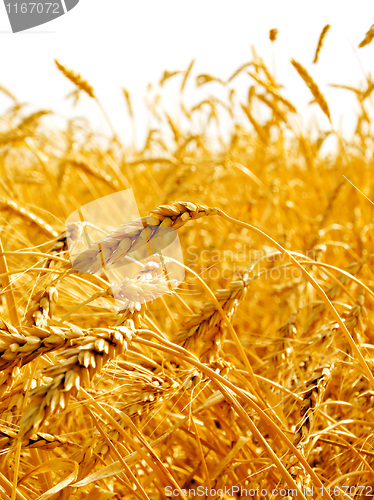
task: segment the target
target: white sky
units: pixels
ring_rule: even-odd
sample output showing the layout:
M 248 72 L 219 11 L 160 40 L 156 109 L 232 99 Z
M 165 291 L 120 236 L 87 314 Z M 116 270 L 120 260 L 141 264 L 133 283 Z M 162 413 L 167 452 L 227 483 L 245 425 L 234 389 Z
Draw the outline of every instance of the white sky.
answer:
M 209 73 L 225 79 L 239 66 L 251 58 L 250 47 L 254 45 L 267 64 L 272 67 L 271 45 L 268 38 L 269 28 L 279 28 L 279 35 L 274 47 L 278 80 L 285 85 L 284 93 L 300 108 L 312 99 L 308 90 L 289 62 L 293 57 L 306 67 L 321 87 L 330 105 L 334 127 L 349 130 L 352 122 L 355 101 L 348 92 L 327 87 L 329 83 L 358 84 L 364 78 L 363 69 L 374 74 L 374 43 L 362 49 L 356 48 L 374 21 L 374 4 L 373 0 L 242 0 L 82 0 L 72 11 L 56 20 L 23 33 L 11 34 L 4 4 L 0 4 L 0 83 L 10 89 L 21 101 L 30 102 L 35 108 L 54 109 L 67 115 L 84 114 L 91 117 L 97 126 L 102 126 L 93 103 L 87 97 L 76 110 L 64 98 L 73 88 L 55 68 L 53 61 L 56 57 L 65 65 L 81 73 L 94 87 L 120 134 L 126 138 L 129 130 L 129 123 L 121 91 L 122 86 L 127 87 L 134 99 L 140 134 L 146 128 L 142 101 L 148 82 L 158 82 L 164 70 L 185 70 L 192 58 L 196 58 L 195 73 Z M 311 64 L 319 35 L 323 26 L 328 23 L 332 25 L 317 65 Z M 0 110 L 10 103 L 0 94 Z

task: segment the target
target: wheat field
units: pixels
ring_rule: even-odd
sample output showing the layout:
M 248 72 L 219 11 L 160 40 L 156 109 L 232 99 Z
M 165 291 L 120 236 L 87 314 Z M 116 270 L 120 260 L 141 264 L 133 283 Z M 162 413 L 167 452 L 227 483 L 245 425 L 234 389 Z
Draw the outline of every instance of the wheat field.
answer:
M 369 75 L 360 89 L 337 84 L 335 92 L 353 92 L 357 100 L 356 132 L 348 140 L 333 128 L 328 102 L 313 75 L 313 65 L 291 60 L 320 120 L 325 120 L 327 129 L 303 127 L 297 108 L 256 51 L 251 58 L 224 80 L 194 71 L 194 60 L 184 71 L 166 72 L 147 95 L 152 124 L 144 145 L 122 144 L 90 82 L 59 60 L 55 64 L 75 100 L 84 99 L 99 107 L 112 132 L 100 135 L 78 116 L 57 126 L 49 109 L 30 112 L 8 89 L 0 88 L 11 104 L 0 120 L 0 284 L 0 411 L 0 499 L 81 499 L 256 498 L 372 498 L 374 491 L 374 375 L 373 272 L 374 242 L 373 233 L 374 151 L 371 117 L 373 83 Z M 103 237 L 101 249 L 89 248 L 72 262 L 68 250 L 71 229 L 64 227 L 67 216 L 85 204 L 131 188 L 142 218 Z M 119 262 L 165 227 L 177 231 L 183 253 L 184 279 L 173 288 L 160 265 L 150 259 L 136 276 L 120 282 L 120 302 L 102 265 L 103 258 Z M 170 84 L 178 86 L 178 101 L 171 114 L 162 104 Z M 192 105 L 184 93 L 208 89 L 202 101 Z M 123 88 L 123 103 L 131 120 L 135 120 L 130 93 Z M 314 64 L 318 64 L 328 24 L 318 41 Z M 247 83 L 245 100 L 236 89 L 237 78 Z M 276 43 L 277 31 L 273 29 L 268 43 Z M 360 46 L 371 43 L 370 32 Z

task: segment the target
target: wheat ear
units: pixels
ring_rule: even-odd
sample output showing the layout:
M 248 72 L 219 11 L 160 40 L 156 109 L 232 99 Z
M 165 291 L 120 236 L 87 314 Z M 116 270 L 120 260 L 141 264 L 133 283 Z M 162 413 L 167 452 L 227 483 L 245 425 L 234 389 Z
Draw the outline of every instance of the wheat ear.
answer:
M 315 55 L 313 62 L 314 64 L 317 63 L 319 56 L 321 50 L 327 33 L 331 27 L 328 23 L 324 28 L 323 28 L 319 38 L 316 50 Z
M 212 301 L 204 304 L 199 313 L 185 318 L 183 330 L 176 335 L 175 342 L 183 346 L 185 349 L 190 350 L 199 355 L 201 360 L 211 362 L 218 356 L 224 340 L 224 324 L 222 316 L 216 305 Z M 243 279 L 234 281 L 230 285 L 231 288 L 217 291 L 216 297 L 227 317 L 231 320 L 240 302 L 244 299 L 250 280 L 246 274 Z
M 33 390 L 30 394 L 31 402 L 24 412 L 20 420 L 20 436 L 28 437 L 38 431 L 40 426 L 55 410 L 66 407 L 71 395 L 77 393 L 81 385 L 89 386 L 91 380 L 95 374 L 100 372 L 103 366 L 108 360 L 126 352 L 135 334 L 133 322 L 128 320 L 126 326 L 113 327 L 109 329 L 102 328 L 89 330 L 88 335 L 74 340 L 69 348 L 58 355 L 64 362 L 47 368 L 42 373 L 48 377 L 52 377 L 52 381 Z
M 55 63 L 57 67 L 63 74 L 67 78 L 78 88 L 87 94 L 89 97 L 94 98 L 96 97 L 93 89 L 91 85 L 78 74 L 62 65 L 56 58 Z
M 313 79 L 302 65 L 296 61 L 292 59 L 291 62 L 294 67 L 306 84 L 307 85 L 316 101 L 331 123 L 330 111 L 326 100 L 320 90 L 318 86 Z
M 359 48 L 361 48 L 369 44 L 370 44 L 374 37 L 374 26 L 373 24 L 366 34 L 365 37 L 359 45 Z

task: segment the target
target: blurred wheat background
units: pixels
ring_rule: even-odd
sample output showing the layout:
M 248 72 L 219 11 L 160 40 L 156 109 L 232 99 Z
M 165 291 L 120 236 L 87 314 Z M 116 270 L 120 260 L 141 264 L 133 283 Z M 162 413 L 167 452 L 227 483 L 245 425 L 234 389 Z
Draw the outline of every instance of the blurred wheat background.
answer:
M 373 327 L 373 146 L 372 113 L 374 82 L 367 71 L 360 87 L 334 81 L 334 90 L 354 97 L 357 111 L 350 137 L 335 128 L 328 101 L 314 76 L 331 30 L 327 24 L 315 41 L 314 63 L 291 59 L 290 64 L 317 119 L 307 125 L 274 72 L 254 48 L 250 58 L 224 78 L 196 71 L 194 59 L 185 69 L 167 70 L 149 89 L 146 98 L 151 120 L 143 141 L 136 141 L 135 114 L 130 91 L 122 88 L 122 99 L 134 131 L 133 141 L 123 142 L 92 82 L 65 61 L 56 61 L 56 71 L 70 88 L 70 98 L 97 108 L 109 132 L 98 132 L 79 116 L 57 122 L 51 109 L 33 111 L 6 87 L 0 89 L 10 104 L 0 118 L 0 280 L 0 408 L 0 497 L 6 499 L 93 499 L 239 498 L 241 488 L 254 498 L 357 498 L 372 498 L 374 486 L 374 441 L 372 411 L 374 394 Z M 85 203 L 132 187 L 142 220 L 115 237 L 106 234 L 102 252 L 91 251 L 72 269 L 67 246 L 66 218 Z M 122 259 L 148 232 L 163 226 L 177 229 L 183 249 L 186 279 L 172 291 L 161 268 L 149 262 L 137 277 L 121 284 L 127 307 L 118 307 L 106 273 L 87 273 L 100 263 L 104 252 Z M 361 38 L 361 49 L 368 49 L 374 35 L 370 28 Z M 275 47 L 280 34 L 276 28 L 268 33 L 270 47 Z M 165 104 L 172 84 L 175 96 L 173 108 Z M 203 97 L 194 104 L 186 94 Z

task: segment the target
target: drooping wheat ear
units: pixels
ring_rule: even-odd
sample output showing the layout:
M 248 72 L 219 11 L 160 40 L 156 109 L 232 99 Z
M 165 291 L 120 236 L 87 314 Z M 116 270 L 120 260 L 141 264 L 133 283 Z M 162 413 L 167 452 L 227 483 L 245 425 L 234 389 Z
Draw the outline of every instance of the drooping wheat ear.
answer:
M 323 28 L 319 38 L 316 50 L 315 55 L 313 62 L 314 64 L 317 63 L 319 55 L 323 45 L 325 37 L 327 33 L 331 27 L 328 23 L 324 28 Z
M 52 326 L 45 329 L 34 327 L 22 327 L 18 330 L 7 323 L 3 320 L 0 320 L 0 370 L 11 369 L 15 367 L 20 367 L 30 362 L 37 357 L 49 352 L 62 348 L 68 345 L 71 340 L 84 335 L 84 332 L 77 327 L 65 328 L 60 328 Z
M 96 97 L 93 89 L 91 85 L 78 74 L 59 63 L 57 59 L 55 59 L 55 63 L 57 67 L 64 75 L 67 78 L 78 88 L 87 94 L 89 97 L 94 98 Z
M 45 232 L 48 236 L 57 237 L 58 233 L 47 223 L 41 218 L 30 211 L 19 205 L 19 204 L 12 200 L 5 199 L 4 197 L 0 197 L 0 207 L 7 209 L 12 211 L 26 220 L 33 223 Z
M 213 362 L 219 355 L 224 340 L 225 332 L 225 325 L 221 314 L 216 305 L 212 302 L 208 302 L 203 305 L 199 313 L 189 316 L 185 319 L 182 331 L 178 332 L 174 340 L 177 343 L 200 356 L 200 359 L 205 362 Z M 248 275 L 244 275 L 242 279 L 231 282 L 229 289 L 219 290 L 216 295 L 216 297 L 229 320 L 231 320 L 240 302 L 244 299 L 250 280 Z
M 371 43 L 371 42 L 374 38 L 374 26 L 373 24 L 366 34 L 365 37 L 359 45 L 359 48 L 361 48 Z
M 119 326 L 126 325 L 129 319 L 134 325 L 135 329 L 139 329 L 143 322 L 148 303 L 149 302 L 134 302 L 134 304 L 130 307 L 123 306 L 118 312 L 119 318 L 116 322 L 114 326 Z M 164 275 L 162 279 L 164 280 L 161 285 L 159 281 L 155 281 L 157 289 L 150 293 L 154 294 L 153 298 L 148 300 L 150 301 L 165 294 L 170 293 L 170 286 L 171 280 L 166 279 Z M 150 284 L 152 280 L 148 283 Z
M 156 262 L 148 262 L 135 278 L 126 278 L 120 282 L 106 289 L 96 292 L 83 302 L 78 304 L 66 314 L 62 320 L 64 320 L 79 308 L 97 299 L 107 297 L 112 297 L 121 303 L 118 313 L 121 317 L 115 326 L 119 326 L 124 323 L 127 319 L 132 319 L 136 327 L 140 327 L 140 319 L 145 309 L 145 304 L 158 298 L 159 297 L 169 293 L 178 284 L 176 280 L 168 279 L 162 271 L 160 265 Z
M 59 409 L 67 406 L 70 396 L 77 393 L 81 385 L 88 386 L 94 375 L 100 372 L 103 366 L 107 361 L 127 352 L 129 346 L 135 334 L 135 329 L 132 321 L 128 320 L 126 326 L 113 327 L 109 329 L 100 328 L 88 330 L 86 336 L 73 340 L 71 346 L 58 355 L 65 361 L 47 368 L 42 373 L 47 377 L 51 377 L 53 381 L 30 392 L 31 402 L 25 410 L 20 420 L 20 437 L 27 437 L 35 433 L 50 414 Z
M 305 68 L 299 63 L 292 58 L 291 62 L 294 67 L 306 84 L 307 85 L 316 101 L 331 123 L 331 118 L 329 108 L 326 100 L 320 90 L 318 86 L 314 81 Z
M 180 384 L 165 375 L 163 380 L 162 378 L 153 376 L 151 380 L 148 383 L 144 383 L 141 390 L 137 386 L 137 395 L 134 391 L 132 401 L 127 403 L 123 406 L 122 411 L 132 418 L 143 416 L 165 400 L 169 396 L 175 393 Z
M 293 440 L 293 444 L 299 446 L 306 444 L 314 424 L 314 416 L 316 409 L 321 402 L 325 392 L 327 384 L 330 379 L 332 366 L 324 366 L 315 370 L 310 380 L 307 382 L 300 411 L 300 414 L 302 418 L 296 429 Z
M 119 265 L 128 262 L 127 257 L 138 260 L 150 255 L 148 248 L 154 242 L 161 245 L 160 240 L 170 241 L 170 238 L 174 239 L 171 229 L 177 229 L 185 225 L 188 221 L 198 219 L 205 216 L 218 214 L 218 209 L 187 202 L 177 202 L 172 205 L 161 206 L 150 212 L 148 216 L 131 222 L 119 228 L 104 239 L 95 242 L 95 248 L 88 249 L 81 253 L 73 260 L 72 265 L 75 271 L 95 273 L 103 266 Z
M 57 302 L 58 296 L 57 288 L 54 285 L 49 286 L 43 291 L 38 292 L 34 298 L 32 299 L 33 303 L 32 307 L 28 310 L 26 315 L 25 320 L 27 326 L 35 326 L 43 328 L 46 325 L 49 318 L 52 318 L 52 305 Z

